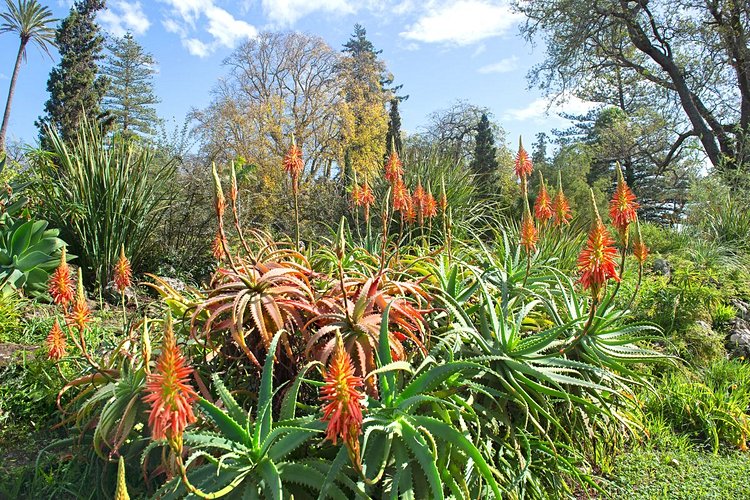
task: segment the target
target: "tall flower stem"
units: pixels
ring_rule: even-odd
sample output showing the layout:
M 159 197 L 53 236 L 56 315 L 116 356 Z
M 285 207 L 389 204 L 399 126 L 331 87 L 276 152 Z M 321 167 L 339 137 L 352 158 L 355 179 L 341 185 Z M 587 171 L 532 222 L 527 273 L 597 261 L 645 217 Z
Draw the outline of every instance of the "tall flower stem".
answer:
M 296 178 L 293 182 L 294 182 L 293 192 L 294 198 L 295 224 L 295 250 L 298 251 L 300 250 L 300 224 L 299 217 L 298 186 Z

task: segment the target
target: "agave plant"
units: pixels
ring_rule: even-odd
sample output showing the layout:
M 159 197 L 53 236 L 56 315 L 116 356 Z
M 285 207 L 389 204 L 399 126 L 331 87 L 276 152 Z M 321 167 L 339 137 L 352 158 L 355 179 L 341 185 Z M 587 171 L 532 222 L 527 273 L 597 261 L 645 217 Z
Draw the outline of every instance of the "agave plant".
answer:
M 218 498 L 231 494 L 233 498 L 310 498 L 325 485 L 328 496 L 341 499 L 351 498 L 360 488 L 343 474 L 329 475 L 330 464 L 324 459 L 292 459 L 293 452 L 307 444 L 323 431 L 324 424 L 311 418 L 294 418 L 296 392 L 285 403 L 281 421 L 274 423 L 272 408 L 274 354 L 284 332 L 278 332 L 272 337 L 262 372 L 258 402 L 254 412 L 243 410 L 223 383 L 217 373 L 213 375 L 213 383 L 223 409 L 204 399 L 198 401 L 199 409 L 216 430 L 188 431 L 183 435 L 183 442 L 190 450 L 190 457 L 181 465 L 182 474 L 164 485 L 156 494 L 159 499 L 181 499 L 190 493 L 206 498 Z

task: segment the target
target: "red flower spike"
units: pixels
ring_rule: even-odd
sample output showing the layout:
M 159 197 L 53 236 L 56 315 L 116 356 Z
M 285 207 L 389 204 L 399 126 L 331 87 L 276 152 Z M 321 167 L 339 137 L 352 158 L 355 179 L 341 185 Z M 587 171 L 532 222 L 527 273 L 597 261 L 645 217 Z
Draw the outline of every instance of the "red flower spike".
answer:
M 523 147 L 521 138 L 519 138 L 519 147 L 517 155 L 515 161 L 515 165 L 514 169 L 516 175 L 519 179 L 524 180 L 529 176 L 530 176 L 533 170 L 533 165 L 531 159 L 526 151 Z
M 65 307 L 74 300 L 74 286 L 69 267 L 66 258 L 66 250 L 64 246 L 61 251 L 60 263 L 51 276 L 48 283 L 48 291 L 52 298 L 55 304 Z
M 606 228 L 602 222 L 594 202 L 595 217 L 586 245 L 579 256 L 577 263 L 582 276 L 578 279 L 584 289 L 590 289 L 595 300 L 599 299 L 602 288 L 610 278 L 620 282 L 620 278 L 616 266 L 617 251 L 614 246 L 614 242 Z M 591 195 L 593 200 L 593 191 Z
M 321 390 L 321 400 L 323 404 L 323 421 L 328 423 L 326 431 L 326 439 L 331 441 L 335 445 L 339 438 L 343 441 L 353 459 L 359 462 L 359 439 L 363 417 L 362 412 L 363 394 L 360 390 L 364 384 L 361 377 L 355 376 L 351 358 L 339 340 L 337 349 L 328 367 L 323 373 L 325 384 Z
M 67 352 L 66 334 L 64 332 L 61 328 L 58 321 L 56 319 L 46 339 L 46 343 L 48 350 L 48 358 L 57 361 L 64 357 Z
M 79 332 L 83 332 L 88 324 L 91 320 L 91 311 L 86 300 L 83 287 L 81 268 L 78 268 L 77 291 L 76 297 L 73 306 L 66 316 L 66 321 L 68 326 L 77 328 Z
M 403 165 L 396 150 L 394 148 L 386 163 L 385 168 L 385 173 L 384 178 L 393 185 L 394 185 L 400 181 L 402 181 L 403 173 Z
M 161 352 L 154 369 L 147 377 L 144 401 L 151 405 L 148 422 L 151 432 L 152 439 L 157 440 L 166 439 L 176 452 L 180 452 L 182 448 L 182 435 L 187 425 L 196 421 L 192 405 L 199 398 L 189 382 L 189 378 L 192 374 L 193 370 L 186 361 L 176 344 L 172 328 L 171 317 L 168 313 L 165 321 L 164 338 L 162 343 Z
M 619 163 L 616 168 L 618 176 L 617 186 L 609 206 L 609 213 L 612 223 L 625 240 L 629 224 L 635 221 L 637 217 L 637 210 L 640 206 L 636 201 L 636 196 L 628 186 L 624 179 Z
M 544 223 L 551 219 L 553 217 L 552 202 L 545 185 L 542 173 L 540 171 L 540 187 L 534 206 L 534 214 L 537 220 Z
M 124 252 L 124 245 L 121 245 L 121 249 L 119 258 L 115 266 L 114 273 L 114 283 L 117 290 L 122 294 L 132 283 L 132 272 L 131 265 Z

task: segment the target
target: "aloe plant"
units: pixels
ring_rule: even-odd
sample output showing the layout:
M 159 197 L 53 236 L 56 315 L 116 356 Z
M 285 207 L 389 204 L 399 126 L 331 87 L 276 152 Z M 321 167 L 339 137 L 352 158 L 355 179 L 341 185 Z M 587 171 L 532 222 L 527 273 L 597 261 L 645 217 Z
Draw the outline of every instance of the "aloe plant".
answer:
M 191 454 L 184 464 L 183 475 L 170 481 L 156 493 L 163 500 L 182 498 L 189 493 L 205 498 L 217 498 L 231 494 L 238 498 L 306 498 L 319 491 L 326 483 L 329 497 L 343 499 L 352 498 L 352 493 L 358 490 L 357 486 L 342 474 L 333 477 L 327 476 L 330 465 L 325 459 L 291 459 L 294 452 L 323 432 L 324 424 L 312 417 L 294 418 L 292 409 L 296 401 L 287 401 L 287 411 L 281 416 L 289 418 L 274 423 L 272 407 L 274 358 L 279 340 L 284 333 L 279 331 L 272 339 L 263 368 L 257 405 L 254 412 L 243 410 L 223 383 L 218 374 L 213 374 L 212 380 L 223 409 L 201 397 L 198 403 L 199 410 L 217 431 L 204 430 L 188 431 L 183 436 L 184 445 L 190 448 Z M 348 487 L 342 490 L 339 481 Z

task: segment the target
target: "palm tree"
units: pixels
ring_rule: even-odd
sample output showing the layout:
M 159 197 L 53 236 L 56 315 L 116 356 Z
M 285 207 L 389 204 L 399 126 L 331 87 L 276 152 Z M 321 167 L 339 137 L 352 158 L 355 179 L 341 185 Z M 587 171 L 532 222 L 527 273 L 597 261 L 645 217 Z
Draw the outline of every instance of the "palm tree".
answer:
M 20 38 L 20 44 L 11 81 L 6 105 L 0 130 L 0 153 L 5 150 L 5 141 L 13 96 L 22 59 L 26 61 L 26 47 L 29 42 L 33 42 L 50 57 L 49 47 L 54 45 L 55 30 L 51 25 L 57 22 L 48 7 L 40 5 L 37 0 L 18 0 L 16 5 L 10 0 L 6 0 L 7 12 L 0 14 L 2 21 L 0 25 L 0 33 L 13 32 L 18 34 Z

